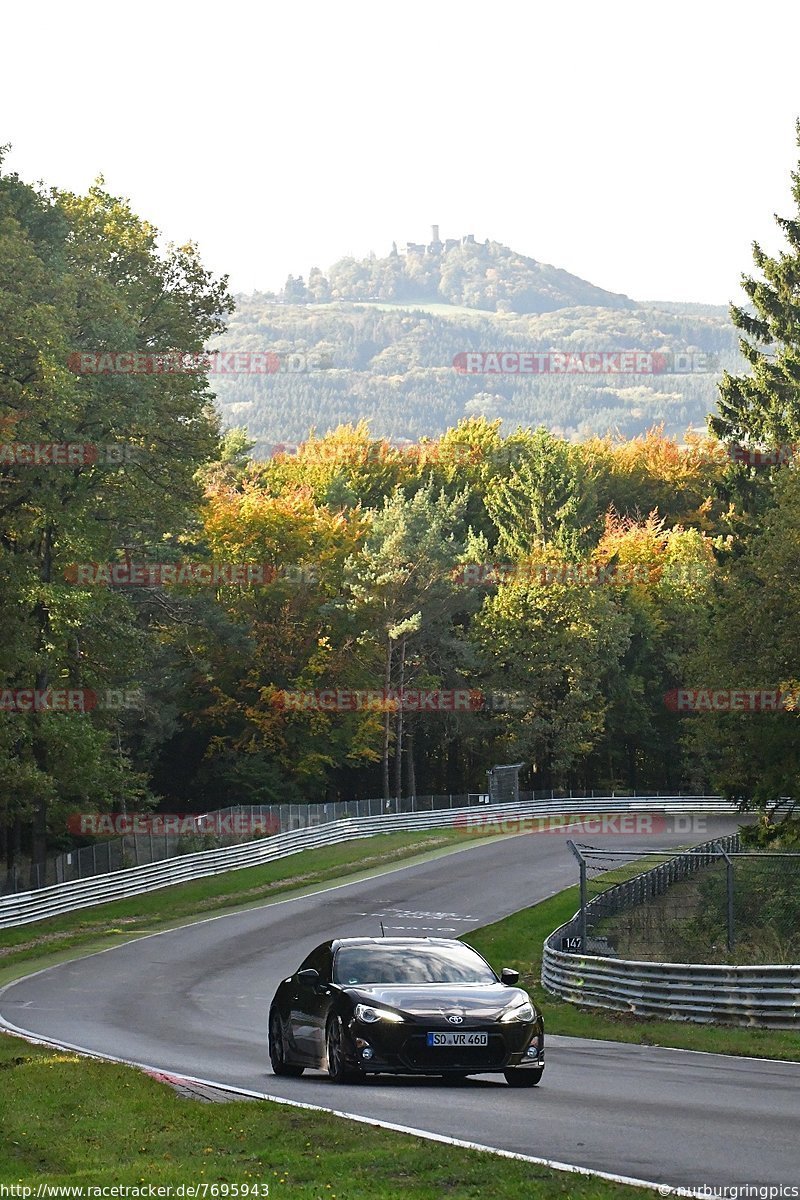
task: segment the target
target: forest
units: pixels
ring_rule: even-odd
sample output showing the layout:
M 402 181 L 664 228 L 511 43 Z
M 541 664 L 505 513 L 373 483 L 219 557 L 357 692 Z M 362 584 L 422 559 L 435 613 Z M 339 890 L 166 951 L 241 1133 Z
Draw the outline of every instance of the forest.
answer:
M 681 442 L 688 427 L 702 430 L 715 407 L 717 385 L 725 370 L 736 373 L 746 366 L 738 348 L 736 331 L 725 308 L 647 304 L 609 305 L 607 296 L 562 295 L 562 306 L 541 312 L 483 311 L 449 302 L 420 298 L 396 300 L 338 298 L 298 302 L 291 287 L 279 296 L 239 295 L 226 332 L 212 342 L 216 350 L 248 355 L 269 346 L 276 356 L 274 371 L 219 372 L 211 378 L 226 423 L 246 425 L 254 441 L 254 457 L 267 459 L 277 445 L 301 443 L 312 428 L 321 435 L 344 423 L 367 420 L 373 436 L 400 442 L 437 437 L 464 418 L 500 419 L 504 436 L 519 428 L 543 425 L 573 443 L 593 436 L 636 437 L 657 425 Z M 613 371 L 585 375 L 552 371 L 538 374 L 461 372 L 457 366 L 464 353 L 497 351 L 577 353 L 635 351 L 661 357 L 661 369 L 631 374 Z
M 800 276 L 800 222 L 786 220 L 787 253 L 777 267 L 762 254 L 747 290 L 753 307 L 721 316 L 659 309 L 657 346 L 654 310 L 626 304 L 531 313 L 496 312 L 456 323 L 433 315 L 355 306 L 353 300 L 235 305 L 225 278 L 211 276 L 194 245 L 160 247 L 156 228 L 98 183 L 84 196 L 31 185 L 4 173 L 0 177 L 0 507 L 0 592 L 4 616 L 0 664 L 0 839 L 8 863 L 74 844 L 68 818 L 77 811 L 202 811 L 232 805 L 484 790 L 487 768 L 521 760 L 525 787 L 715 789 L 763 808 L 797 787 L 799 483 L 792 448 L 800 435 L 797 281 Z M 535 349 L 528 321 L 549 322 L 536 346 L 566 345 L 568 323 L 585 322 L 573 348 L 696 349 L 719 357 L 715 411 L 707 431 L 675 432 L 705 404 L 696 376 L 697 406 L 659 391 L 641 400 L 640 427 L 607 432 L 591 388 L 577 426 L 563 381 L 549 380 L 551 407 L 509 422 L 521 381 L 506 404 L 502 378 L 491 379 L 493 405 L 454 392 L 480 383 L 453 370 L 452 358 L 470 346 L 499 349 L 497 329 L 478 322 L 509 321 L 502 344 Z M 291 391 L 269 393 L 269 423 L 216 398 L 227 378 L 202 367 L 223 337 L 238 350 L 304 355 L 307 372 L 271 371 L 259 378 L 308 388 L 306 403 Z M 323 419 L 317 382 L 346 368 L 362 382 L 332 381 Z M 748 374 L 735 373 L 735 328 Z M 118 369 L 81 369 L 106 354 Z M 270 436 L 291 447 L 257 453 Z M 375 420 L 391 396 L 392 423 Z

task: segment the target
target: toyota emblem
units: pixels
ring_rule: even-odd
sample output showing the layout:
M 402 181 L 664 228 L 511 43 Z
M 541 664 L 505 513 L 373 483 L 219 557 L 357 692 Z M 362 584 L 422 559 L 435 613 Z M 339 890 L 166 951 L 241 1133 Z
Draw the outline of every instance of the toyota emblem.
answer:
M 463 1021 L 463 1016 L 455 1014 L 457 1015 L 449 1015 L 448 1018 L 449 1021 L 454 1024 L 461 1024 Z

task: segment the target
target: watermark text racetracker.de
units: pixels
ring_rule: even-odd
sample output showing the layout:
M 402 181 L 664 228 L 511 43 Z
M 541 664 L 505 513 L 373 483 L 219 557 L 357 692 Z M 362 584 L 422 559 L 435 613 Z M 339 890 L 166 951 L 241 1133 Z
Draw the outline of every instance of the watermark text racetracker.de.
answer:
M 502 375 L 619 375 L 623 376 L 704 373 L 716 370 L 712 356 L 702 352 L 672 352 L 629 349 L 625 350 L 555 351 L 463 351 L 454 355 L 453 368 L 461 374 Z
M 67 359 L 68 370 L 80 375 L 149 375 L 204 374 L 216 376 L 239 375 L 302 374 L 310 371 L 330 369 L 335 365 L 328 354 L 301 351 L 286 353 L 267 351 L 208 351 L 192 352 L 170 351 L 159 353 L 119 350 L 115 351 L 74 352 Z
M 794 458 L 797 452 L 797 447 L 793 445 L 784 445 L 768 449 L 740 445 L 734 443 L 727 446 L 728 457 L 735 463 L 760 468 L 786 465 Z
M 127 689 L 109 688 L 98 691 L 86 688 L 0 688 L 0 712 L 20 714 L 41 713 L 79 714 L 99 710 L 142 710 L 144 706 L 144 692 L 138 688 Z
M 671 711 L 681 713 L 715 712 L 720 713 L 753 713 L 800 712 L 800 693 L 778 688 L 759 689 L 755 688 L 741 688 L 735 689 L 706 687 L 693 689 L 672 689 L 664 694 L 664 704 Z
M 658 811 L 627 812 L 623 813 L 604 812 L 534 815 L 504 815 L 481 810 L 457 815 L 453 826 L 464 834 L 474 836 L 496 836 L 506 834 L 575 834 L 599 836 L 646 836 L 664 834 L 684 834 L 707 833 L 707 817 L 699 814 L 668 814 Z
M 241 811 L 199 814 L 187 813 L 167 813 L 77 812 L 69 814 L 67 821 L 67 831 L 74 836 L 101 836 L 116 837 L 129 835 L 178 836 L 190 837 L 201 836 L 267 837 L 281 831 L 279 817 L 268 813 Z
M 384 439 L 367 443 L 358 439 L 343 439 L 338 437 L 328 441 L 321 439 L 315 442 L 273 444 L 267 452 L 271 459 L 298 457 L 306 464 L 324 464 L 365 465 L 373 463 L 403 462 L 408 463 L 454 465 L 479 462 L 485 454 L 482 446 L 453 442 L 442 443 L 438 441 L 406 442 L 393 441 Z
M 502 561 L 460 564 L 449 571 L 448 576 L 457 586 L 498 586 L 502 584 L 512 584 L 545 587 L 555 586 L 578 587 L 653 585 L 663 582 L 677 586 L 699 584 L 708 578 L 712 568 L 710 564 L 697 561 L 640 562 L 636 563 L 578 562 L 545 562 L 534 559 L 523 559 L 519 561 Z
M 313 585 L 319 581 L 319 568 L 313 564 L 230 563 L 222 562 L 142 562 L 123 561 L 104 563 L 80 563 L 68 565 L 64 571 L 64 577 L 68 583 L 80 586 L 157 587 L 188 585 L 215 586 L 229 585 L 250 586 L 265 586 L 280 579 L 293 584 Z
M 88 467 L 115 467 L 144 462 L 148 453 L 142 448 L 131 444 L 121 443 L 102 444 L 79 442 L 13 442 L 0 444 L 0 467 L 65 467 L 69 468 Z
M 532 560 L 524 560 L 519 562 L 495 562 L 463 564 L 453 569 L 450 576 L 455 584 L 467 586 L 490 586 L 502 583 L 525 583 L 543 586 L 553 585 L 576 586 L 622 586 L 637 583 L 648 584 L 655 573 L 648 564 L 561 563 L 548 563 Z

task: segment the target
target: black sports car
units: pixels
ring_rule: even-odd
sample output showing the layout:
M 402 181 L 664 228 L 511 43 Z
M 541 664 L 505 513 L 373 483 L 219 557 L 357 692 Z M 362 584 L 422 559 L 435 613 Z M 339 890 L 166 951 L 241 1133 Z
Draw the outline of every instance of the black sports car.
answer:
M 269 1054 L 275 1075 L 300 1076 L 306 1068 L 324 1069 L 336 1083 L 355 1081 L 369 1073 L 428 1074 L 450 1076 L 502 1072 L 510 1086 L 525 1087 L 538 1084 L 544 1069 L 544 1021 L 524 991 L 517 987 L 519 972 L 504 968 L 499 978 L 480 954 L 460 941 L 439 938 L 361 937 L 329 940 L 310 953 L 296 973 L 279 984 L 269 1012 Z

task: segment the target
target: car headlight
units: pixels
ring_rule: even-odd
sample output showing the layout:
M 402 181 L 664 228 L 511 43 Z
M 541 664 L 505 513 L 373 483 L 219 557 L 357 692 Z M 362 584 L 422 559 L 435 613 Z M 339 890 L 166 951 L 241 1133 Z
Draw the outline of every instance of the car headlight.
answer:
M 500 1022 L 530 1022 L 534 1020 L 535 1014 L 532 1004 L 528 1001 L 522 1001 L 522 1002 L 506 1010 L 500 1017 Z
M 355 1018 L 361 1022 L 369 1024 L 381 1021 L 387 1021 L 393 1023 L 402 1023 L 403 1017 L 397 1013 L 380 1007 L 358 1003 L 355 1007 Z

